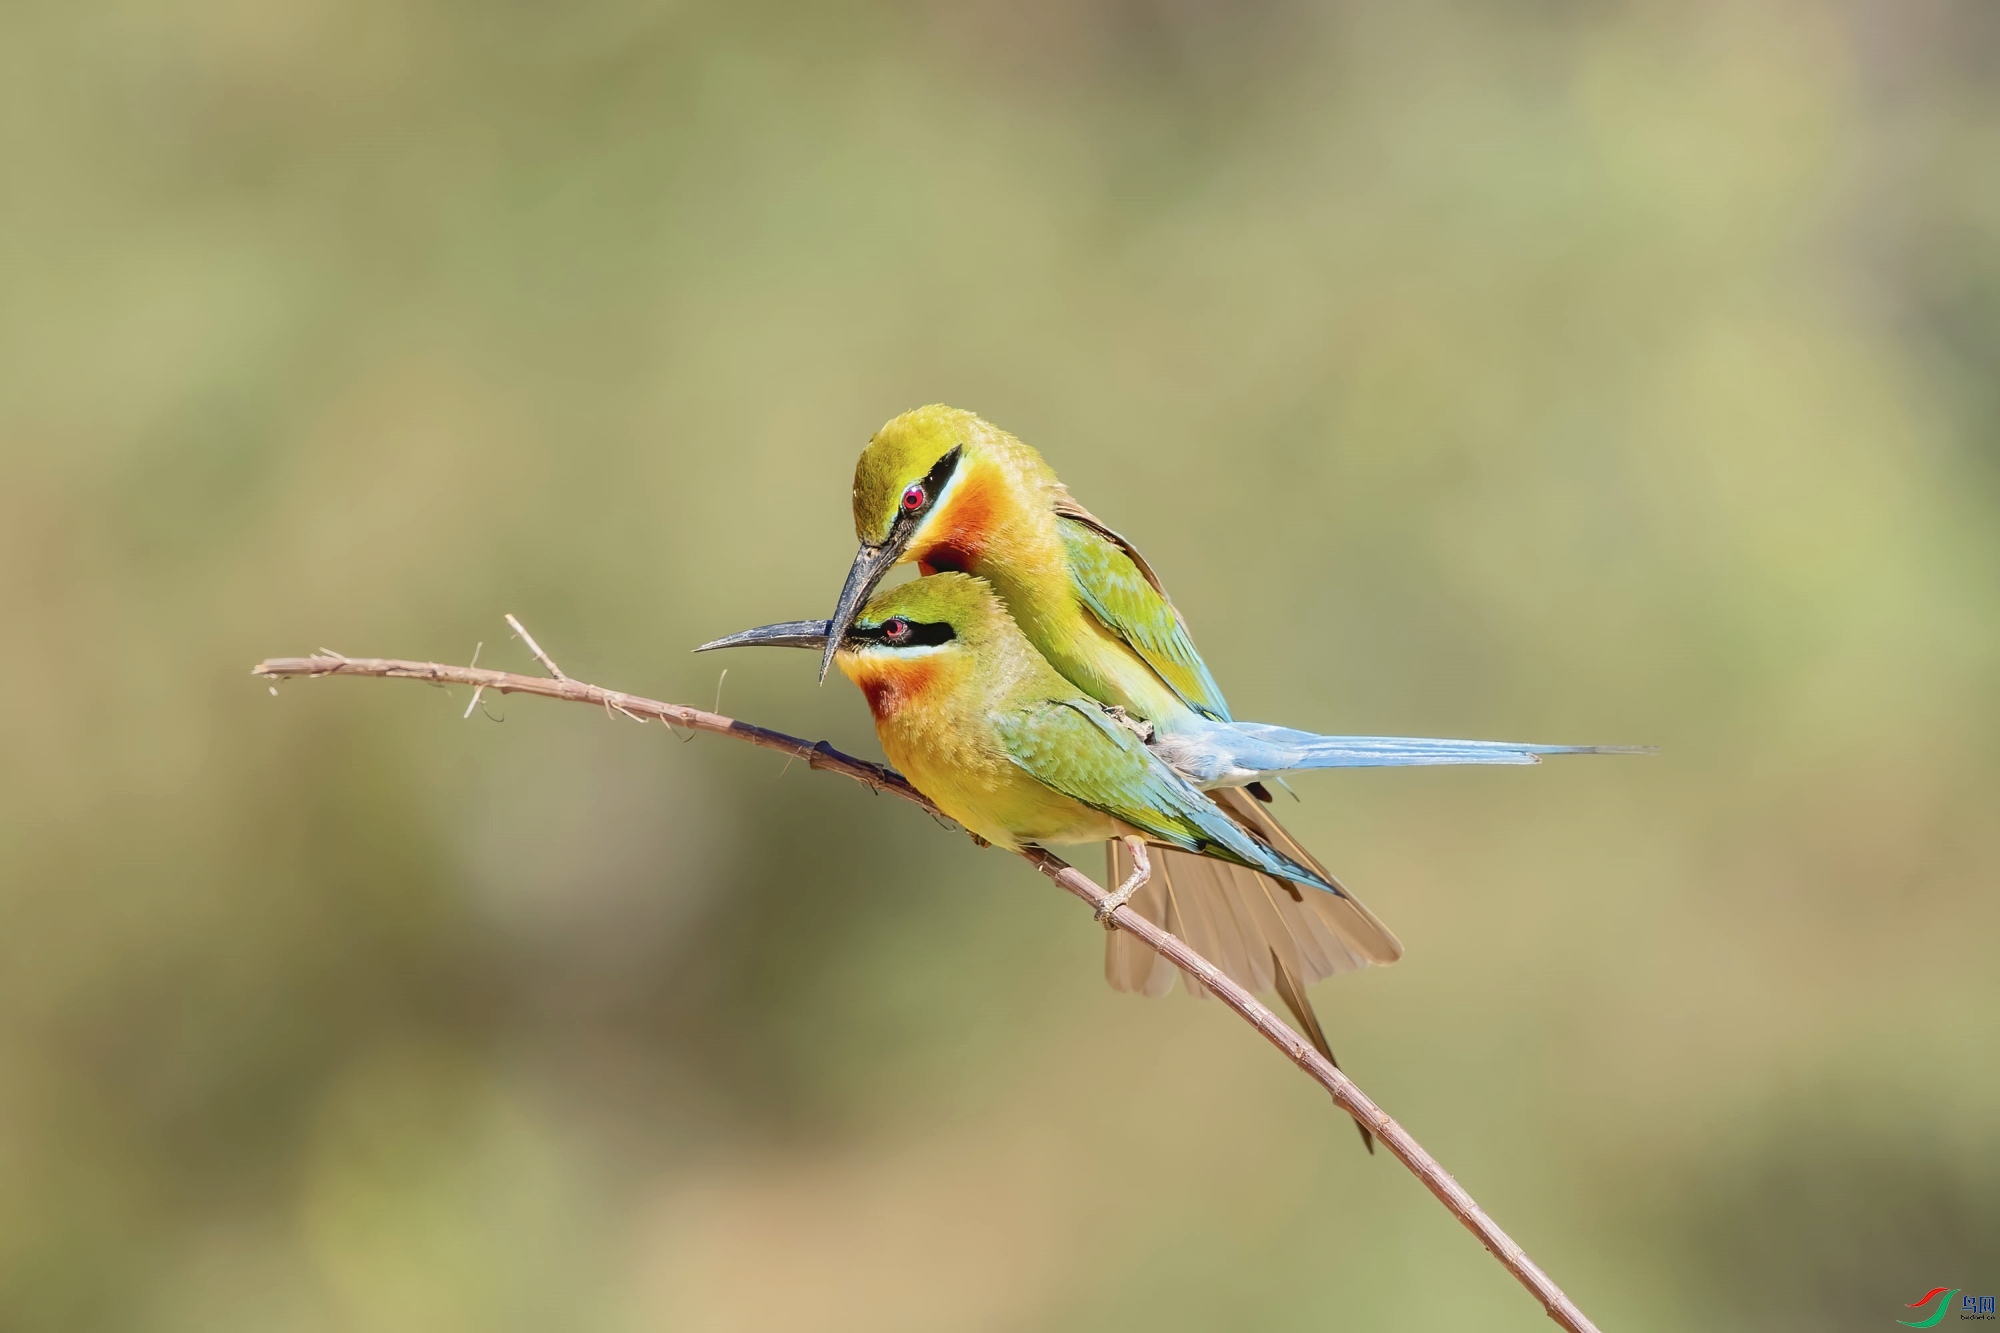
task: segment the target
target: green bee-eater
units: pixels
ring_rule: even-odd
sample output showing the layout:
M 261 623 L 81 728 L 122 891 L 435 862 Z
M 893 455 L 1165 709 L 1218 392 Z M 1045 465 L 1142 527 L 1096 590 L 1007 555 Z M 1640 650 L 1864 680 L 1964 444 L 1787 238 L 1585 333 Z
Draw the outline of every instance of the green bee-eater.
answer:
M 1147 842 L 1248 868 L 1339 900 L 1344 891 L 1325 877 L 1252 836 L 1160 757 L 1114 711 L 1075 688 L 1031 645 L 987 582 L 963 573 L 942 573 L 879 592 L 851 618 L 831 657 L 865 694 L 886 756 L 940 810 L 989 843 L 1008 849 L 1123 839 L 1140 865 L 1100 914 L 1125 901 L 1146 878 Z M 820 649 L 827 644 L 828 622 L 789 622 L 752 629 L 705 645 L 697 651 L 759 644 Z
M 1204 793 L 1160 757 L 1128 716 L 1079 691 L 1035 649 L 985 581 L 959 573 L 938 573 L 876 594 L 851 620 L 832 657 L 866 694 L 886 756 L 940 808 L 983 839 L 1004 847 L 1106 840 L 1123 854 L 1113 865 L 1114 900 L 1130 900 L 1244 984 L 1277 991 L 1321 1052 L 1334 1058 L 1299 980 L 1395 959 L 1401 947 L 1387 929 L 1239 791 Z M 804 621 L 762 626 L 704 645 L 699 651 L 754 644 L 823 649 L 830 622 Z M 1172 965 L 1152 971 L 1115 943 L 1126 933 L 1113 932 L 1107 972 L 1115 987 L 1160 995 L 1171 985 Z M 1149 841 L 1165 851 L 1156 874 L 1144 846 Z M 1212 796 L 1241 803 L 1225 813 Z M 1371 1152 L 1373 1136 L 1356 1122 Z
M 889 568 L 913 560 L 924 573 L 959 569 L 989 581 L 1035 647 L 1083 692 L 1153 726 L 1152 745 L 1177 769 L 1203 787 L 1246 786 L 1266 776 L 1302 769 L 1450 764 L 1525 764 L 1548 754 L 1604 752 L 1602 747 L 1392 737 L 1328 736 L 1265 724 L 1236 722 L 1160 580 L 1133 545 L 1078 504 L 1035 450 L 970 412 L 936 405 L 907 412 L 886 424 L 862 451 L 853 483 L 853 513 L 861 545 L 831 620 L 837 637 Z M 822 679 L 836 649 L 830 643 L 822 658 Z

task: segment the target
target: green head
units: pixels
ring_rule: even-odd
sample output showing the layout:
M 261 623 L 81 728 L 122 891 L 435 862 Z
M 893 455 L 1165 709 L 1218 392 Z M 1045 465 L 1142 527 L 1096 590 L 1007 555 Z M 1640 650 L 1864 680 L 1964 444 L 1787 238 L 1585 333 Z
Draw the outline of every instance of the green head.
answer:
M 839 653 L 903 653 L 955 643 L 976 651 L 1011 633 L 1019 633 L 1003 602 L 982 578 L 949 571 L 878 591 L 856 614 L 834 649 Z M 782 646 L 823 649 L 829 636 L 830 621 L 796 621 L 761 626 L 701 645 L 696 652 L 739 646 Z
M 844 670 L 875 701 L 878 685 L 892 681 L 906 698 L 919 678 L 930 688 L 959 683 L 959 672 L 939 673 L 944 662 L 993 668 L 995 653 L 1005 656 L 1005 635 L 1020 636 L 1001 600 L 982 579 L 959 573 L 940 573 L 877 592 L 856 614 L 832 651 Z M 790 646 L 824 651 L 828 645 L 829 622 L 803 621 L 762 626 L 703 645 L 697 651 L 739 646 Z
M 966 505 L 967 492 L 974 487 L 972 458 L 992 429 L 972 413 L 940 404 L 911 410 L 891 420 L 873 436 L 857 463 L 852 494 L 855 529 L 860 545 L 833 615 L 834 634 L 823 654 L 820 674 L 823 681 L 840 637 L 888 569 L 906 560 L 920 559 L 948 540 L 964 520 L 977 518 L 991 506 Z
M 852 492 L 856 536 L 864 545 L 887 546 L 900 530 L 913 528 L 911 520 L 931 511 L 952 479 L 958 458 L 975 437 L 988 428 L 975 414 L 939 404 L 914 409 L 889 421 L 873 436 L 857 462 Z

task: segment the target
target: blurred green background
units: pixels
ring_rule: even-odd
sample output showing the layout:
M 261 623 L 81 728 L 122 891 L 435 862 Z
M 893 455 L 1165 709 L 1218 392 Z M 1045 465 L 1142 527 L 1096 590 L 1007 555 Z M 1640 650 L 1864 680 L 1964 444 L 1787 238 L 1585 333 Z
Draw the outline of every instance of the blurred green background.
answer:
M 708 706 L 775 726 L 876 754 L 859 697 L 794 654 L 693 659 L 691 645 L 756 622 L 826 613 L 853 549 L 845 496 L 855 454 L 883 419 L 929 400 L 972 407 L 1040 447 L 1085 503 L 1136 539 L 1167 579 L 1240 715 L 1325 730 L 1659 744 L 1657 759 L 1305 777 L 1288 819 L 1407 942 L 1403 964 L 1316 989 L 1341 1057 L 1607 1329 L 1881 1329 L 1929 1287 L 2000 1288 L 2000 523 L 2000 11 L 1974 0 L 1579 5 L 1180 0 L 885 5 L 17 0 L 0 29 L 0 1327 L 180 1331 L 1542 1329 L 1542 1312 L 1391 1158 L 1367 1158 L 1325 1098 L 1216 1004 L 1111 994 L 1089 916 L 1029 870 L 891 802 L 758 751 L 531 699 L 469 701 L 406 683 L 253 681 L 253 660 L 317 648 L 533 668 L 499 618 L 516 611 L 572 675 Z

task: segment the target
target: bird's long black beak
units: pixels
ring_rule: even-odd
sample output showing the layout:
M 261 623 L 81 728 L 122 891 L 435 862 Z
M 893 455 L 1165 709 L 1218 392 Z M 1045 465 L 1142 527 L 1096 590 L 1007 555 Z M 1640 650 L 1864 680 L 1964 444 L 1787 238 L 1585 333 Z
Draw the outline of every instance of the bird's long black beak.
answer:
M 828 623 L 819 677 L 822 684 L 839 645 L 879 581 L 895 563 L 907 538 L 906 533 L 900 541 L 894 538 L 882 545 L 861 544 L 839 597 L 832 619 Z
M 828 642 L 828 621 L 797 621 L 764 625 L 704 644 L 693 651 L 700 652 L 733 647 L 758 645 L 818 649 Z

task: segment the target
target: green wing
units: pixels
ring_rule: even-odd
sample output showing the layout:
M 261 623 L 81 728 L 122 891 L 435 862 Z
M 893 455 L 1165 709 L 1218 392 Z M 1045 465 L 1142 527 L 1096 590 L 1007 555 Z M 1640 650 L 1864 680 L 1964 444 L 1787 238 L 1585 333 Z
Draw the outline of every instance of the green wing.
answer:
M 1186 818 L 1187 797 L 1175 788 L 1186 786 L 1148 751 L 1137 735 L 1107 718 L 1095 703 L 1042 701 L 996 719 L 998 732 L 1010 758 L 1044 785 L 1113 816 L 1163 842 L 1191 851 L 1207 840 Z
M 1072 583 L 1084 604 L 1101 624 L 1125 641 L 1185 703 L 1221 720 L 1230 720 L 1226 701 L 1170 602 L 1121 538 L 1094 521 L 1059 511 L 1058 524 L 1065 544 Z
M 1117 818 L 1160 843 L 1244 865 L 1334 893 L 1341 891 L 1329 880 L 1255 840 L 1208 799 L 1154 756 L 1133 732 L 1108 718 L 1094 701 L 1040 701 L 996 719 L 996 727 L 1011 760 L 1049 788 Z

